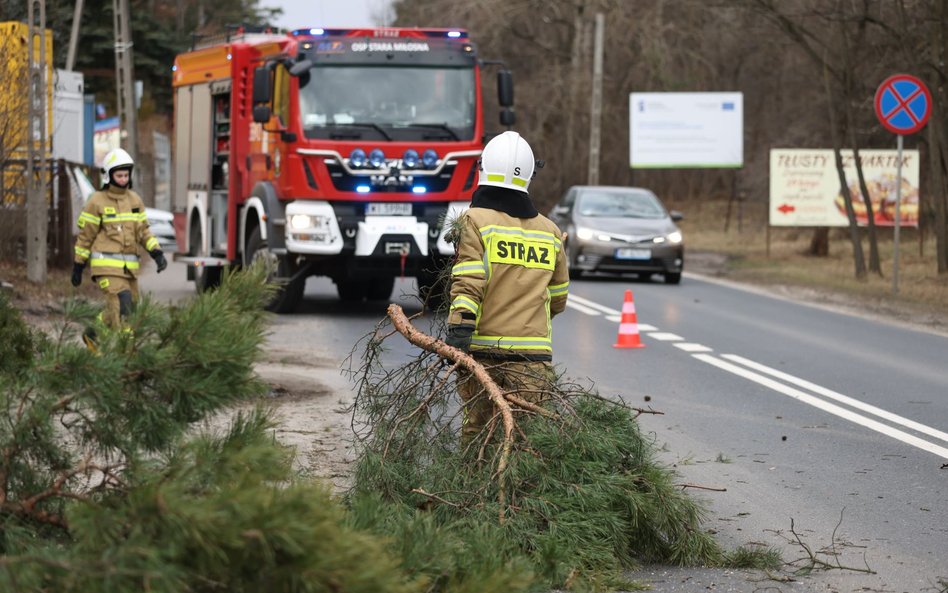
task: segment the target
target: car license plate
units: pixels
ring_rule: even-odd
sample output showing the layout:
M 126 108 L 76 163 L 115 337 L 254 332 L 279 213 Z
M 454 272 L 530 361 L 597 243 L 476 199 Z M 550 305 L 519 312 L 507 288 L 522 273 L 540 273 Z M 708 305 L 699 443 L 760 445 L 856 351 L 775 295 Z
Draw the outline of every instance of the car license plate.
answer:
M 616 259 L 629 260 L 647 260 L 651 258 L 651 251 L 648 249 L 620 248 L 616 250 L 615 257 Z
M 384 202 L 382 203 L 371 203 L 367 204 L 366 215 L 397 216 L 410 216 L 412 213 L 412 204 L 408 202 Z

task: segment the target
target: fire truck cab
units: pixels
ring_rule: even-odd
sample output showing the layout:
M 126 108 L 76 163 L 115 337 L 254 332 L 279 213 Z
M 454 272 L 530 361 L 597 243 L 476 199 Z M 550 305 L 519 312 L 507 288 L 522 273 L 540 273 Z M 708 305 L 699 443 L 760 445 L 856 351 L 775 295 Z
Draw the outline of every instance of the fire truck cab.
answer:
M 468 207 L 476 181 L 478 159 L 486 139 L 481 91 L 481 68 L 485 65 L 464 30 L 399 28 L 344 30 L 311 28 L 285 34 L 247 33 L 177 56 L 174 69 L 175 104 L 174 197 L 176 209 L 186 212 L 187 250 L 188 274 L 200 292 L 219 284 L 223 266 L 242 266 L 264 258 L 280 288 L 269 309 L 290 313 L 299 304 L 308 275 L 330 276 L 343 300 L 387 299 L 398 276 L 415 276 L 422 292 L 435 284 L 438 272 L 455 251 L 445 239 L 452 219 Z M 502 125 L 513 125 L 513 86 L 509 71 L 497 73 Z

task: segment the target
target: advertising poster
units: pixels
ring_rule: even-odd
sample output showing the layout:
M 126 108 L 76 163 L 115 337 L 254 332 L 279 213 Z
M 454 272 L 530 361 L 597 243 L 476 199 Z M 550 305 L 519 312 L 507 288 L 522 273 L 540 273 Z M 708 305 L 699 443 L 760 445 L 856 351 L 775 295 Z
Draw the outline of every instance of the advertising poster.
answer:
M 743 166 L 743 94 L 733 92 L 692 93 L 630 93 L 630 164 L 633 169 L 664 168 L 738 168 Z
M 772 149 L 770 153 L 770 194 L 769 225 L 776 226 L 849 226 L 832 149 Z M 860 150 L 862 166 L 876 225 L 894 227 L 897 171 L 897 150 Z M 903 151 L 900 221 L 902 227 L 917 227 L 919 216 L 919 154 L 916 149 Z M 842 155 L 847 185 L 853 197 L 853 205 L 858 225 L 868 225 L 868 211 L 865 198 L 860 191 L 852 150 L 843 150 Z

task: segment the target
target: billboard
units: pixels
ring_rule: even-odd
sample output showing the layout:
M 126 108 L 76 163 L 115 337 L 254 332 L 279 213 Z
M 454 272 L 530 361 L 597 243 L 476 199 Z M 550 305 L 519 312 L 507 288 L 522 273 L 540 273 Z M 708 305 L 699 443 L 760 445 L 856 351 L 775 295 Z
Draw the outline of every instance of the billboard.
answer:
M 717 92 L 713 93 L 630 93 L 630 166 L 635 169 L 662 168 L 738 168 L 743 166 L 743 94 L 738 92 Z
M 849 226 L 833 151 L 829 149 L 772 149 L 770 153 L 770 192 L 769 225 L 774 226 Z M 876 226 L 894 226 L 898 152 L 894 150 L 860 150 L 860 158 Z M 900 220 L 902 227 L 917 227 L 919 218 L 919 154 L 917 150 L 905 150 L 903 154 Z M 852 150 L 842 150 L 842 156 L 846 181 L 852 196 L 857 223 L 862 226 L 868 225 L 868 211 L 865 200 L 860 190 Z

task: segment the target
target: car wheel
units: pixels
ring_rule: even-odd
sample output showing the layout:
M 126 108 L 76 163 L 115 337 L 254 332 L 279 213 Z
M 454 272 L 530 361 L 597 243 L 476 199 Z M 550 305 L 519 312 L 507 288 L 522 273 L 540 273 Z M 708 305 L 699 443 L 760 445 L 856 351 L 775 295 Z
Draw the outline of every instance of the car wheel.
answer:
M 288 261 L 269 251 L 267 242 L 262 239 L 259 226 L 253 232 L 248 241 L 245 259 L 245 263 L 250 264 L 265 260 L 268 267 L 268 280 L 275 278 L 292 276 L 292 270 Z M 299 278 L 294 281 L 279 287 L 271 300 L 265 306 L 266 310 L 277 313 L 291 313 L 295 311 L 303 296 L 305 285 L 305 278 Z
M 578 279 L 582 277 L 583 272 L 579 268 L 576 260 L 578 249 L 571 248 L 568 242 L 563 246 L 566 250 L 570 279 Z
M 673 273 L 671 272 L 666 272 L 664 276 L 666 284 L 676 284 L 674 285 L 680 284 L 682 273 L 678 272 Z

